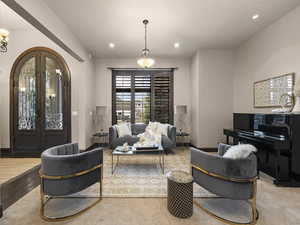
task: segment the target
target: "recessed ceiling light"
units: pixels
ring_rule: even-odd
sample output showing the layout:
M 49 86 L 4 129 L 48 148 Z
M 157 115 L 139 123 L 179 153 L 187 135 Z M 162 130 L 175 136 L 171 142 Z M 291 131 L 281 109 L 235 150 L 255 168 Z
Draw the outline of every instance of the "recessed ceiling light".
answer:
M 180 47 L 180 43 L 179 42 L 175 42 L 177 43 L 174 43 L 174 48 L 179 48 Z
M 252 18 L 254 21 L 258 19 L 259 18 L 259 14 L 254 14 L 252 17 Z
M 109 46 L 110 48 L 114 48 L 115 46 L 115 44 L 111 42 L 110 44 L 109 42 Z

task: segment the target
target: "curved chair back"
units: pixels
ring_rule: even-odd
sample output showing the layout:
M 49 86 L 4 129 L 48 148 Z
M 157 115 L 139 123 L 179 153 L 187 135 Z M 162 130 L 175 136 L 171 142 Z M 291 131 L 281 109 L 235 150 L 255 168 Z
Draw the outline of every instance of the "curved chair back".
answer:
M 195 182 L 209 191 L 219 196 L 232 199 L 240 200 L 244 200 L 251 199 L 256 193 L 257 164 L 256 156 L 254 154 L 250 154 L 247 158 L 241 159 L 234 159 L 224 158 L 220 155 L 212 154 L 196 149 L 192 149 L 191 155 L 192 173 Z M 222 151 L 222 155 L 225 153 Z
M 42 178 L 43 184 L 43 190 L 44 194 L 52 196 L 59 196 L 72 194 L 80 191 L 101 180 L 101 174 L 103 159 L 103 153 L 101 148 L 96 149 L 86 152 L 80 153 L 78 148 L 78 144 L 64 144 L 66 145 L 56 146 L 44 151 L 41 156 L 41 167 L 40 174 Z

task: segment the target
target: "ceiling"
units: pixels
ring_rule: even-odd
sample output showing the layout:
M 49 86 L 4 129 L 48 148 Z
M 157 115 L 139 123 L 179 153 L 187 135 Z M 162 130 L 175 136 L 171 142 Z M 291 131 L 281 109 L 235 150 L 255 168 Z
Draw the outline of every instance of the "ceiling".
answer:
M 139 55 L 143 46 L 144 31 L 142 21 L 145 18 L 149 19 L 148 34 L 149 45 L 152 55 L 164 57 L 190 57 L 198 48 L 229 48 L 236 47 L 249 38 L 258 31 L 282 16 L 300 4 L 300 0 L 186 0 L 125 0 L 90 0 L 86 1 L 78 0 L 44 0 L 50 8 L 54 11 L 79 39 L 92 54 L 99 58 L 108 57 L 135 57 Z M 256 22 L 251 19 L 254 14 L 259 14 L 260 16 Z M 180 42 L 180 47 L 177 49 L 174 48 L 174 42 Z M 108 45 L 111 42 L 115 43 L 115 48 L 109 48 Z
M 27 29 L 33 29 L 33 27 L 26 21 L 17 14 L 11 9 L 7 6 L 1 1 L 0 2 L 0 28 L 4 28 L 10 31 L 14 30 Z

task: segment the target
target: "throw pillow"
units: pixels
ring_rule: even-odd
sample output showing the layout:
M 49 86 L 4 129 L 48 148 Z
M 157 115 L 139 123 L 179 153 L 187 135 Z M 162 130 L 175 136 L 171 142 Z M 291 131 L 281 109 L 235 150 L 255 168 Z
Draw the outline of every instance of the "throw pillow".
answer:
M 126 135 L 130 135 L 130 136 L 132 135 L 130 123 L 123 122 L 125 123 L 121 123 L 117 125 L 116 126 L 119 138 L 120 137 L 122 137 Z
M 237 159 L 242 158 L 247 158 L 252 152 L 256 152 L 257 150 L 253 145 L 247 144 L 239 144 L 241 145 L 236 145 L 229 148 L 223 156 L 225 158 Z
M 160 132 L 163 136 L 164 135 L 168 137 L 168 130 L 169 124 L 164 124 L 160 123 L 159 128 L 160 126 Z

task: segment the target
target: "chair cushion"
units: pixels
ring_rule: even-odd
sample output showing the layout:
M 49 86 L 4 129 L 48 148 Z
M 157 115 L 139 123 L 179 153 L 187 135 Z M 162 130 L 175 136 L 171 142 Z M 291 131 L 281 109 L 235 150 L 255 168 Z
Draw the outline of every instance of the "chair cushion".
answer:
M 133 124 L 131 125 L 132 135 L 137 135 L 145 132 L 146 126 L 148 125 L 144 124 Z

